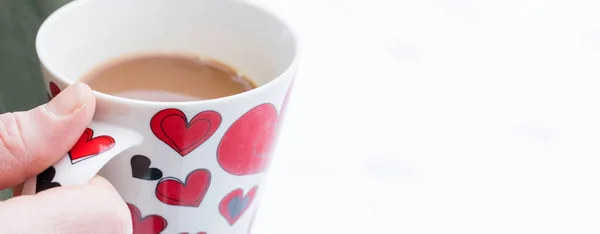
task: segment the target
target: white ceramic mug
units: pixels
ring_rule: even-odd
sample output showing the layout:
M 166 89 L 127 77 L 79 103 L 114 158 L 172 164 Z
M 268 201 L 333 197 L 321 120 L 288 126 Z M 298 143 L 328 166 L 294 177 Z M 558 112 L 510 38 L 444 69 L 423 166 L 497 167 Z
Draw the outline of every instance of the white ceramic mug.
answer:
M 213 58 L 230 65 L 244 73 L 258 84 L 258 88 L 236 95 L 211 100 L 183 102 L 157 102 L 128 99 L 96 92 L 97 107 L 93 122 L 66 156 L 46 171 L 25 183 L 23 194 L 32 194 L 52 187 L 87 183 L 96 173 L 104 177 L 113 184 L 130 207 L 135 234 L 180 233 L 235 234 L 248 233 L 262 192 L 262 184 L 270 161 L 273 144 L 298 64 L 298 44 L 293 34 L 284 22 L 267 11 L 246 2 L 229 0 L 76 0 L 57 10 L 42 24 L 37 36 L 36 47 L 50 98 L 75 81 L 94 67 L 108 60 L 130 54 L 154 52 L 185 52 Z

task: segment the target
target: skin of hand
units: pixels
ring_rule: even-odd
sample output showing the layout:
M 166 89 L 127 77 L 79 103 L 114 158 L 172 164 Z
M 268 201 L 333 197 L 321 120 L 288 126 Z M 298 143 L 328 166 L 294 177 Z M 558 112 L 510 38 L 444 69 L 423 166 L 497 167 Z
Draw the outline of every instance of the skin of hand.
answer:
M 86 185 L 57 187 L 32 195 L 19 196 L 22 185 L 26 178 L 36 176 L 64 156 L 71 146 L 76 142 L 91 120 L 95 110 L 95 99 L 91 90 L 86 84 L 77 83 L 64 90 L 47 104 L 25 112 L 7 113 L 0 115 L 0 189 L 15 187 L 15 197 L 0 203 L 0 233 L 39 234 L 104 234 L 108 233 L 115 234 L 132 233 L 131 217 L 126 204 L 108 181 L 98 176 Z

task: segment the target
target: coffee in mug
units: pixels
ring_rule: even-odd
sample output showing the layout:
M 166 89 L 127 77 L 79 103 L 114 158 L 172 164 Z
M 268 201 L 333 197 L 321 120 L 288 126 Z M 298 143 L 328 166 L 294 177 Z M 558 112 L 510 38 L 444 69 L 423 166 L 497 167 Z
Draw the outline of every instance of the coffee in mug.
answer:
M 166 102 L 208 100 L 237 94 L 256 88 L 256 83 L 230 66 L 216 60 L 202 57 L 197 55 L 176 53 L 151 53 L 130 55 L 110 60 L 99 65 L 79 80 L 88 84 L 92 89 L 103 93 L 127 98 L 150 101 L 161 101 Z

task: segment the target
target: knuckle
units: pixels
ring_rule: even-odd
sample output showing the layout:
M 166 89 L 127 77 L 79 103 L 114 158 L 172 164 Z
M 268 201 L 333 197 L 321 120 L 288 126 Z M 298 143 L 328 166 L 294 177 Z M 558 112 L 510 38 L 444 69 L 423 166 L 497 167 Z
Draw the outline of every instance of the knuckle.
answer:
M 25 145 L 20 129 L 20 124 L 15 114 L 13 112 L 8 114 L 4 114 L 0 116 L 0 143 L 10 152 L 16 155 L 20 155 L 24 153 Z
M 19 119 L 15 113 L 8 113 L 0 115 L 0 152 L 4 150 L 6 155 L 1 155 L 3 160 L 11 160 L 10 165 L 24 167 L 27 161 L 30 157 L 28 154 L 26 145 L 21 129 L 22 124 L 20 123 Z

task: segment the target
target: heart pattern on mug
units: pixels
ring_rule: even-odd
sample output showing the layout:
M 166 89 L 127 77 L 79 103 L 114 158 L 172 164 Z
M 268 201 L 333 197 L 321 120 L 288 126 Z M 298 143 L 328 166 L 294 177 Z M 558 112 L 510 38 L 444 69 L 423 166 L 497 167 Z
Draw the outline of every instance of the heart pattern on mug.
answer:
M 55 176 L 56 172 L 55 168 L 51 166 L 45 170 L 41 173 L 37 175 L 36 180 L 36 193 L 38 193 L 48 189 L 61 186 L 61 184 L 57 182 L 52 182 Z
M 253 186 L 244 197 L 244 191 L 240 188 L 236 189 L 232 191 L 223 198 L 219 204 L 219 211 L 221 214 L 227 221 L 232 226 L 245 212 L 249 208 L 255 197 L 259 186 Z
M 168 177 L 159 181 L 155 190 L 155 194 L 158 200 L 166 204 L 176 206 L 181 206 L 198 207 L 201 203 L 210 185 L 211 175 L 209 171 L 205 169 L 198 169 L 189 173 L 186 178 L 185 182 L 173 177 Z
M 230 174 L 240 176 L 260 173 L 267 169 L 270 163 L 270 153 L 276 133 L 278 118 L 277 110 L 273 104 L 268 103 L 264 103 L 253 108 L 244 114 L 231 125 L 222 138 L 218 146 L 217 153 L 217 158 L 218 162 L 223 169 Z
M 56 83 L 52 82 L 49 82 L 49 87 L 50 93 L 52 98 L 57 96 L 61 91 L 61 90 Z
M 115 141 L 112 137 L 105 135 L 93 137 L 94 132 L 91 128 L 86 128 L 86 129 L 72 148 L 69 152 L 69 156 L 72 164 L 75 164 L 82 161 L 93 157 L 100 154 L 113 148 L 115 144 Z
M 156 137 L 168 145 L 183 157 L 193 151 L 211 137 L 219 127 L 222 119 L 220 113 L 213 111 L 204 111 L 197 114 L 188 122 L 186 115 L 179 109 L 169 108 L 171 109 L 165 109 L 155 114 L 152 118 L 150 124 L 151 129 Z
M 148 157 L 141 155 L 134 155 L 130 161 L 132 172 L 132 177 L 139 179 L 152 181 L 154 180 L 158 180 L 162 178 L 163 174 L 161 170 L 157 168 L 150 168 L 151 161 Z
M 162 217 L 158 215 L 148 215 L 142 218 L 141 211 L 137 207 L 129 203 L 127 204 L 131 214 L 133 229 L 133 234 L 159 234 L 166 229 L 167 225 L 167 220 Z

